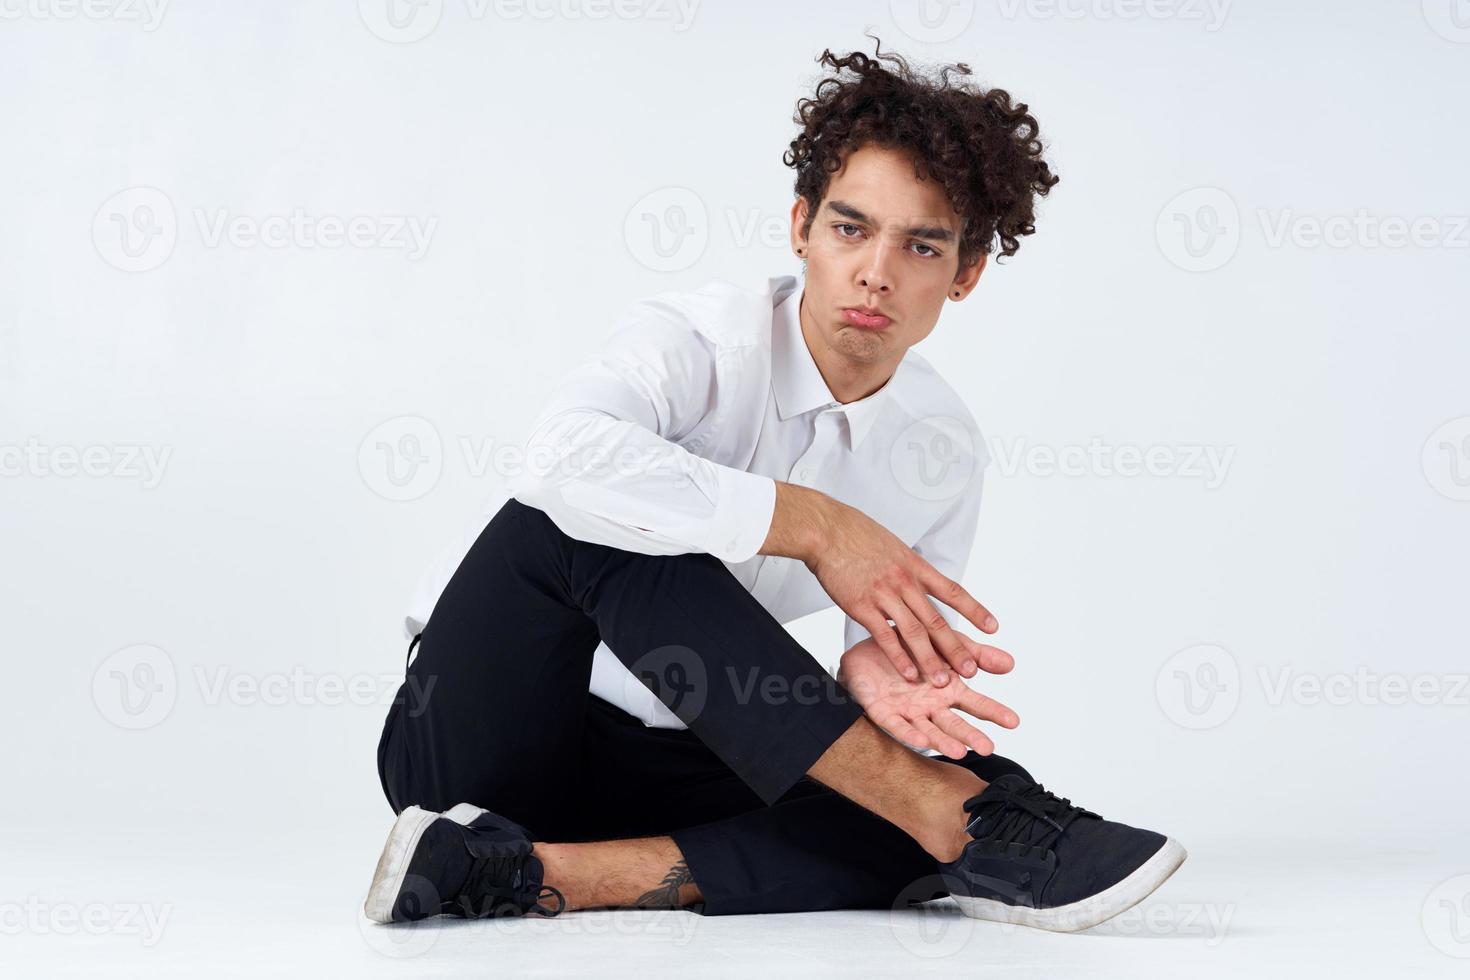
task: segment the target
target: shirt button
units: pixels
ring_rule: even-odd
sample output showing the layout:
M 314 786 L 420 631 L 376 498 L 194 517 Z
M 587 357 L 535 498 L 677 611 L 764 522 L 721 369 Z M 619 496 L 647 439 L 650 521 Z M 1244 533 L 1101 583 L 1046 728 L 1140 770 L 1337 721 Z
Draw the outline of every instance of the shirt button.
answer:
M 738 542 L 736 539 L 733 539 L 728 542 L 726 546 L 727 550 L 732 552 L 736 549 Z
M 801 479 L 807 479 L 810 475 L 810 468 L 804 467 L 799 471 L 799 475 Z

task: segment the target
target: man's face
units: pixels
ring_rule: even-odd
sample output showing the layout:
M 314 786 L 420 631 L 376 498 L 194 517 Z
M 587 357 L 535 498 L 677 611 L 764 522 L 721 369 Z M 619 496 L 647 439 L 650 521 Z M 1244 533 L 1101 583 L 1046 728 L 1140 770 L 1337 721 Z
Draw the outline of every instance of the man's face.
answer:
M 803 318 L 829 353 L 859 369 L 892 370 L 908 348 L 925 338 L 933 330 L 946 299 L 962 299 L 973 287 L 985 265 L 985 257 L 964 271 L 958 268 L 958 254 L 962 225 L 939 183 L 918 179 L 907 154 L 870 144 L 852 151 L 832 178 L 806 240 L 800 237 L 808 203 L 799 197 L 792 210 L 792 245 L 803 248 L 807 263 Z M 888 317 L 887 322 L 869 320 L 848 311 L 872 307 Z

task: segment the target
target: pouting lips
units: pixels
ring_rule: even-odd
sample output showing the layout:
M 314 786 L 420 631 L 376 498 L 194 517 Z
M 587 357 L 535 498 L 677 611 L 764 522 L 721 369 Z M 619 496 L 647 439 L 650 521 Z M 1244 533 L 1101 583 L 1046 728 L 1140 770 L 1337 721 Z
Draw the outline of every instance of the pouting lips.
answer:
M 867 314 L 852 308 L 843 308 L 843 314 L 847 321 L 852 325 L 867 329 L 880 329 L 887 326 L 891 322 L 890 318 L 882 314 Z

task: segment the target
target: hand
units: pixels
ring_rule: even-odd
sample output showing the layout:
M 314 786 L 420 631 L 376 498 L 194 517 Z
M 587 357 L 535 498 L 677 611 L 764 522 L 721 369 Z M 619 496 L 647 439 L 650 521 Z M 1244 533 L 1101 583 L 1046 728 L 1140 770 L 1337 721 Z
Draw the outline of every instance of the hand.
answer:
M 867 630 L 894 666 L 906 678 L 917 681 L 921 671 L 939 688 L 952 680 L 947 665 L 967 678 L 975 675 L 978 665 L 966 640 L 954 630 L 927 596 L 932 595 L 988 634 L 999 629 L 995 617 L 960 585 L 939 571 L 886 528 L 857 509 L 823 495 L 814 511 L 814 522 L 821 526 L 820 544 L 802 558 L 835 603 Z
M 887 656 L 872 639 L 864 639 L 844 653 L 836 677 L 862 707 L 871 721 L 899 740 L 919 748 L 935 748 L 952 759 L 964 758 L 967 745 L 981 755 L 989 755 L 995 748 L 990 738 L 960 717 L 954 708 L 1013 730 L 1020 722 L 1014 710 L 969 688 L 960 678 L 952 676 L 944 687 L 935 687 L 921 681 L 908 681 L 897 673 Z M 996 675 L 1011 671 L 1015 661 L 1007 652 L 963 637 L 981 668 Z

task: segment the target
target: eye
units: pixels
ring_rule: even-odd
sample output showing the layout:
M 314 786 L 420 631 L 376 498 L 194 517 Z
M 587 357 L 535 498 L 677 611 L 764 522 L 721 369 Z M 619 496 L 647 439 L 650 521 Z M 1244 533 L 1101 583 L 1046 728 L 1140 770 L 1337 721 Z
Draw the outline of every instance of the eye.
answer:
M 837 230 L 839 237 L 848 238 L 855 237 L 855 236 L 844 234 L 841 229 L 852 229 L 860 233 L 862 230 L 855 225 L 850 223 L 839 223 L 832 226 Z
M 919 253 L 924 257 L 937 257 L 941 254 L 931 246 L 925 243 L 919 242 L 914 243 L 917 248 L 921 248 L 929 250 L 925 253 Z

